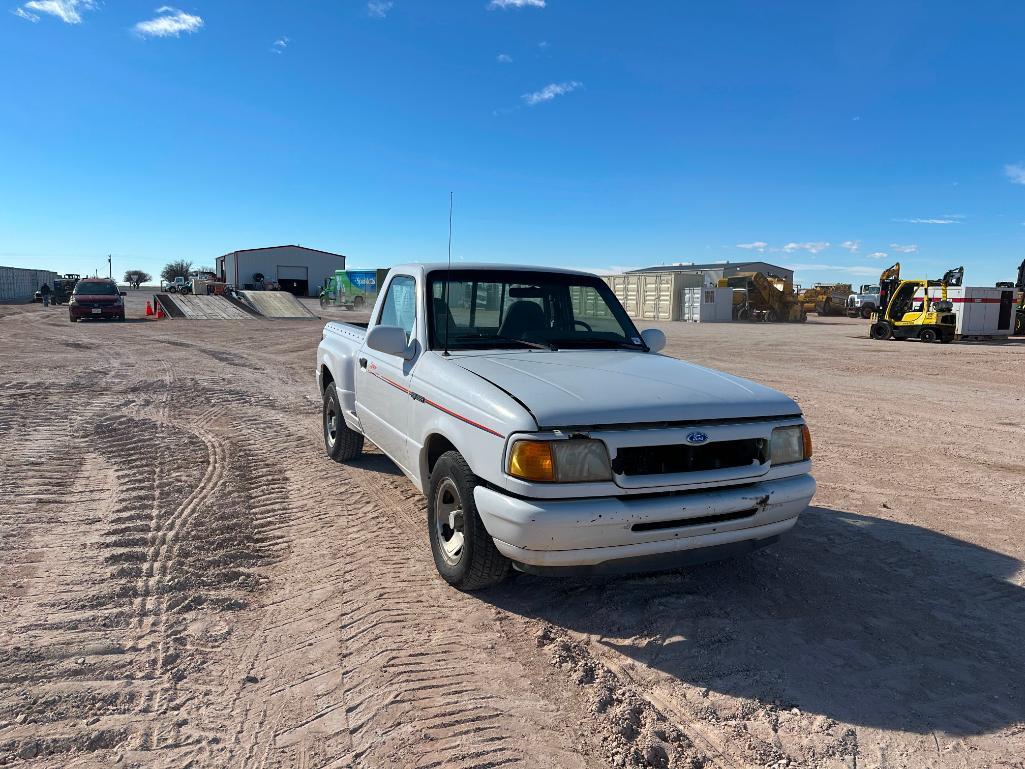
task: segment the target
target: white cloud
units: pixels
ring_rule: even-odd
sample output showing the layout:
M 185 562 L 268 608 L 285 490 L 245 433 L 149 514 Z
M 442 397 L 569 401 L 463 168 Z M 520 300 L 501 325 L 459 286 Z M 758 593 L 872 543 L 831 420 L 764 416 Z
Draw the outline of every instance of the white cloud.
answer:
M 496 57 L 497 62 L 507 64 L 513 62 L 513 58 L 510 54 L 502 53 Z
M 30 0 L 13 12 L 17 15 L 29 21 L 35 22 L 39 20 L 39 14 L 45 14 L 53 16 L 68 24 L 78 24 L 82 22 L 81 11 L 96 9 L 94 0 Z
M 1025 185 L 1025 165 L 1019 164 L 1009 164 L 1004 166 L 1004 173 L 1012 183 L 1016 184 Z
M 367 4 L 367 12 L 371 17 L 378 18 L 385 18 L 395 4 L 390 0 L 370 0 Z
M 489 10 L 494 10 L 498 9 L 503 10 L 511 8 L 533 7 L 542 8 L 546 7 L 546 0 L 491 0 L 487 6 Z
M 964 215 L 942 215 L 938 217 L 930 218 L 896 218 L 892 220 L 895 222 L 903 223 L 922 224 L 945 225 L 961 223 L 961 220 L 965 218 Z
M 839 244 L 840 247 L 846 249 L 852 254 L 857 252 L 860 248 L 861 242 L 858 240 L 848 240 Z
M 823 242 L 804 242 L 800 243 L 794 242 L 787 243 L 782 250 L 787 253 L 791 253 L 798 250 L 805 250 L 812 254 L 816 254 L 832 245 L 828 242 Z
M 155 18 L 137 23 L 134 27 L 134 32 L 143 37 L 180 37 L 182 33 L 194 33 L 203 27 L 204 22 L 201 17 L 167 6 L 162 6 L 156 10 L 157 15 Z
M 889 255 L 885 252 L 877 251 L 866 255 L 870 258 L 875 259 L 880 259 L 885 258 Z
M 583 84 L 576 81 L 569 81 L 561 83 L 552 83 L 537 91 L 525 94 L 521 97 L 525 104 L 532 107 L 542 103 L 551 101 L 559 96 L 567 94 L 581 87 Z
M 736 247 L 741 249 L 754 250 L 763 253 L 768 246 L 768 243 L 761 241 L 755 241 L 748 243 L 742 243 L 736 244 Z
M 889 247 L 893 250 L 900 253 L 916 253 L 919 248 L 917 244 L 908 244 L 904 245 L 893 243 L 891 243 Z
M 291 40 L 286 36 L 282 36 L 282 37 L 274 41 L 270 50 L 272 53 L 281 54 L 288 46 Z

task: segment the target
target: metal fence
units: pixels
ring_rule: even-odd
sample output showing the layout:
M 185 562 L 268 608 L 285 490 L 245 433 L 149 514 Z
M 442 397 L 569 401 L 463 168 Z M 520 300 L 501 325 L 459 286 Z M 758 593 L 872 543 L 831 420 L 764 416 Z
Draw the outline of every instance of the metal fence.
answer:
M 59 277 L 58 273 L 51 271 L 16 268 L 0 266 L 0 301 L 6 302 L 31 300 L 36 292 L 44 282 L 52 287 L 55 280 Z

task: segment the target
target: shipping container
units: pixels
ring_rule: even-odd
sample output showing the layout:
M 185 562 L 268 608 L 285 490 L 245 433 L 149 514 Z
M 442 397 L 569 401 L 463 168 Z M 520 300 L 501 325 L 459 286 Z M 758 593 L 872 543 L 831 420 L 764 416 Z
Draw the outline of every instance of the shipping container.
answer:
M 706 287 L 700 288 L 681 288 L 681 319 L 685 321 L 698 322 L 725 322 L 732 321 L 733 289 L 728 287 Z
M 952 302 L 954 312 L 956 316 L 956 327 L 955 336 L 960 337 L 1007 337 L 1013 332 L 1015 316 L 1015 291 L 1011 288 L 977 287 L 948 287 L 946 291 L 947 299 Z M 939 287 L 931 287 L 928 295 L 934 300 L 940 300 L 943 290 Z M 923 301 L 924 295 L 920 294 L 915 297 L 916 304 Z
M 656 273 L 637 273 L 607 276 L 603 278 L 613 291 L 632 319 L 639 320 L 677 321 L 681 319 L 681 288 L 687 284 L 687 276 L 679 272 L 668 271 Z

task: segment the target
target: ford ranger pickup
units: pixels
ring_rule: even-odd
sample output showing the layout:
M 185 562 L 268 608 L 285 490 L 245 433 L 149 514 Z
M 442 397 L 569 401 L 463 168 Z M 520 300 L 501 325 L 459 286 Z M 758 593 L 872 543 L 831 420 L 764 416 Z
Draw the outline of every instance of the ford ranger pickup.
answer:
M 756 383 L 660 354 L 667 340 L 660 329 L 639 332 L 607 284 L 594 275 L 558 269 L 496 265 L 408 264 L 390 270 L 367 324 L 327 322 L 317 354 L 316 376 L 323 399 L 323 436 L 328 456 L 343 463 L 358 459 L 366 439 L 389 457 L 427 499 L 426 525 L 437 570 L 451 584 L 466 591 L 495 585 L 512 569 L 537 573 L 626 572 L 669 568 L 748 552 L 772 543 L 793 527 L 814 494 L 811 438 L 799 407 L 789 397 Z

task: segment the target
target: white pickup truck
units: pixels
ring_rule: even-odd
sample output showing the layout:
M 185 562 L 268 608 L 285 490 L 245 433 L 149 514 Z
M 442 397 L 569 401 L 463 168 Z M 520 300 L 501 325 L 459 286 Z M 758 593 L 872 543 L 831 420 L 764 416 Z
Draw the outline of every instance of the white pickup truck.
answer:
M 437 570 L 449 583 L 468 591 L 502 581 L 510 568 L 534 572 L 609 572 L 668 568 L 749 551 L 773 542 L 792 527 L 814 494 L 809 433 L 797 404 L 783 394 L 743 379 L 659 354 L 666 336 L 658 329 L 639 332 L 607 285 L 594 275 L 555 269 L 485 265 L 410 264 L 391 269 L 367 325 L 328 322 L 318 351 L 316 373 L 323 400 L 323 431 L 328 456 L 342 462 L 357 459 L 366 438 L 386 454 L 427 498 L 427 527 Z

